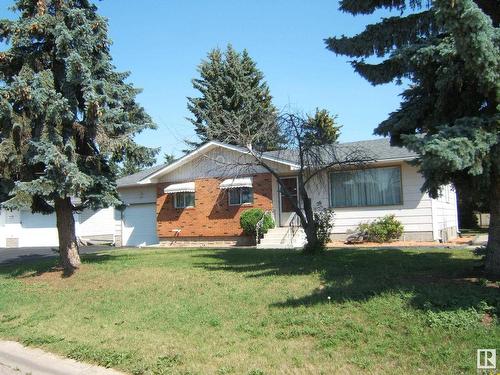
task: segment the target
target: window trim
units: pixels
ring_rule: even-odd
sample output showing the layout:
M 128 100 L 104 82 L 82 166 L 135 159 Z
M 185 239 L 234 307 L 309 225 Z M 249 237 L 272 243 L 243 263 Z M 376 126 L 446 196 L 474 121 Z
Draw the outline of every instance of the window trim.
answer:
M 378 207 L 399 207 L 404 205 L 403 173 L 402 166 L 400 163 L 395 165 L 390 165 L 376 166 L 364 168 L 356 169 L 341 169 L 328 172 L 328 189 L 329 203 L 329 207 L 335 209 L 355 208 Z M 371 204 L 356 206 L 349 205 L 343 206 L 333 206 L 332 175 L 339 172 L 358 171 L 362 171 L 374 169 L 380 169 L 382 168 L 398 168 L 400 172 L 400 199 L 399 203 L 392 204 L 377 204 L 373 205 Z
M 228 196 L 228 205 L 231 206 L 253 205 L 254 201 L 254 191 L 253 187 L 238 187 L 240 188 L 235 188 L 229 189 Z M 251 191 L 251 201 L 249 202 L 242 202 L 242 190 L 245 189 L 250 189 Z M 230 193 L 231 195 L 231 190 L 238 190 L 239 192 L 239 203 L 231 203 L 231 198 Z
M 174 208 L 177 209 L 194 208 L 195 206 L 195 192 L 178 192 L 174 194 Z M 193 198 L 194 204 L 192 205 L 187 206 L 186 203 L 186 194 L 193 194 Z M 177 203 L 177 196 L 178 194 L 182 194 L 183 196 L 183 200 L 184 206 L 178 206 Z

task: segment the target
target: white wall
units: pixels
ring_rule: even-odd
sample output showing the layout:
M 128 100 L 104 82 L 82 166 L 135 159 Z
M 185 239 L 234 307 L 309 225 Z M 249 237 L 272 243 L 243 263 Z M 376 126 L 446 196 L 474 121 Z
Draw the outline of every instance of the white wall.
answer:
M 115 210 L 112 206 L 107 208 L 101 209 L 96 211 L 87 209 L 82 212 L 77 214 L 76 232 L 77 236 L 82 237 L 109 235 L 114 235 L 115 229 L 115 217 L 114 212 Z
M 402 174 L 403 205 L 393 206 L 343 208 L 334 208 L 335 216 L 334 221 L 333 234 L 341 234 L 345 233 L 349 230 L 355 229 L 358 224 L 364 222 L 369 222 L 389 214 L 394 214 L 403 224 L 406 232 L 433 232 L 431 198 L 420 191 L 424 181 L 417 168 L 406 163 L 401 164 Z M 313 202 L 314 207 L 319 201 L 323 207 L 329 207 L 329 184 L 328 177 L 322 175 L 321 179 L 317 179 L 311 183 L 310 192 Z M 377 166 L 385 165 L 378 162 Z M 386 165 L 396 165 L 394 164 L 385 164 Z
M 432 207 L 434 227 L 433 228 L 435 240 L 444 239 L 442 231 L 445 229 L 449 229 L 448 235 L 451 239 L 456 237 L 458 228 L 458 219 L 457 196 L 455 191 L 452 185 L 442 186 L 442 189 L 438 198 L 432 200 Z
M 156 203 L 156 185 L 144 185 L 137 187 L 124 187 L 118 189 L 120 197 L 124 203 L 128 205 L 135 204 Z
M 5 241 L 5 217 L 4 210 L 0 210 L 0 248 L 6 246 Z
M 19 247 L 47 247 L 58 246 L 58 238 L 55 213 L 51 215 L 33 214 L 28 211 L 13 211 L 0 210 L 0 247 L 7 247 L 6 238 L 17 238 Z M 120 212 L 111 207 L 95 211 L 89 209 L 75 215 L 76 235 L 80 237 L 109 236 L 120 236 L 123 229 Z M 148 228 L 142 228 L 144 233 L 156 233 L 156 219 L 154 206 L 156 202 L 156 185 L 146 185 L 138 187 L 120 188 L 119 193 L 123 201 L 130 207 L 147 204 L 152 205 L 150 217 L 144 217 L 144 223 L 154 223 Z M 156 237 L 152 236 L 149 242 L 156 243 Z
M 21 224 L 20 211 L 14 211 L 4 210 L 4 218 L 5 222 L 4 227 L 5 244 L 7 247 L 8 238 L 19 238 L 22 230 Z
M 34 214 L 29 211 L 21 211 L 20 220 L 19 247 L 41 247 L 58 246 L 58 234 L 56 224 L 56 215 L 54 214 L 48 215 Z

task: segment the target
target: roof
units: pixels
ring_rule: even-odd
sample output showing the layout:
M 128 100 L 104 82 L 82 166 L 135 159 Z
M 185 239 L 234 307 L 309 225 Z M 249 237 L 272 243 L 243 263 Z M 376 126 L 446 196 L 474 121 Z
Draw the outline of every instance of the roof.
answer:
M 162 165 L 157 165 L 146 169 L 131 175 L 125 176 L 117 180 L 117 186 L 120 187 L 133 186 L 135 185 L 140 181 L 152 174 L 160 170 L 166 166 L 168 164 L 160 164 Z
M 405 147 L 391 146 L 389 138 L 378 139 L 361 141 L 341 143 L 336 146 L 336 152 L 339 156 L 343 154 L 349 154 L 350 151 L 356 150 L 358 153 L 363 155 L 376 161 L 399 160 L 408 160 L 415 159 L 418 155 Z M 298 154 L 297 150 L 280 150 L 276 151 L 265 152 L 268 155 L 294 162 L 298 159 Z
M 343 143 L 336 145 L 336 152 L 337 156 L 347 155 L 354 150 L 375 161 L 404 160 L 409 160 L 417 158 L 417 154 L 403 147 L 391 146 L 388 138 L 382 138 L 371 140 Z M 173 170 L 180 167 L 200 154 L 217 147 L 221 147 L 242 153 L 248 153 L 248 150 L 242 147 L 227 144 L 215 141 L 211 141 L 203 145 L 197 149 L 170 164 L 164 164 L 155 166 L 134 174 L 118 179 L 117 183 L 118 187 L 134 186 L 140 184 L 152 183 L 151 178 L 168 173 Z M 297 150 L 281 150 L 266 152 L 262 155 L 265 159 L 290 166 L 292 168 L 298 168 L 297 160 L 298 156 Z

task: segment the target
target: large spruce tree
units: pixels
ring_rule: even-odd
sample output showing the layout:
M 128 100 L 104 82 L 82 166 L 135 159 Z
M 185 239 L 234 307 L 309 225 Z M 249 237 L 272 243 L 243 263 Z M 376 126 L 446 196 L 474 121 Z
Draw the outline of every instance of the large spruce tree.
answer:
M 354 15 L 370 14 L 381 8 L 396 10 L 398 14 L 366 27 L 364 31 L 352 37 L 343 36 L 326 39 L 327 46 L 331 51 L 353 58 L 352 65 L 356 71 L 374 85 L 408 80 L 412 83 L 403 92 L 401 106 L 375 129 L 376 134 L 390 136 L 393 144 L 407 146 L 420 154 L 420 167 L 426 181 L 424 187 L 433 197 L 438 196 L 440 186 L 451 182 L 490 187 L 490 210 L 491 218 L 486 265 L 488 272 L 500 274 L 500 32 L 499 28 L 500 4 L 499 0 L 435 0 L 431 1 L 411 0 L 342 0 L 339 8 Z
M 19 16 L 16 20 L 0 20 L 0 40 L 7 44 L 7 49 L 0 53 L 0 191 L 5 202 L 3 206 L 12 209 L 31 208 L 32 212 L 56 213 L 61 263 L 66 272 L 73 272 L 80 264 L 73 212 L 87 207 L 96 208 L 120 203 L 117 195 L 115 182 L 118 165 L 124 161 L 150 162 L 155 151 L 136 144 L 132 137 L 143 129 L 155 127 L 150 118 L 134 99 L 139 91 L 126 81 L 128 74 L 116 72 L 111 59 L 106 19 L 98 15 L 96 7 L 89 0 L 16 0 L 13 7 Z
M 277 109 L 273 106 L 269 88 L 262 73 L 258 68 L 246 50 L 239 54 L 230 44 L 224 52 L 217 48 L 209 52 L 207 59 L 202 61 L 198 69 L 200 77 L 192 80 L 194 88 L 200 92 L 200 96 L 188 98 L 188 108 L 194 116 L 190 119 L 201 142 L 192 144 L 196 146 L 210 140 L 235 143 L 235 139 L 248 139 L 247 135 L 260 133 L 259 129 L 264 126 L 271 126 L 277 130 L 272 137 L 264 139 L 255 139 L 255 145 L 264 148 L 274 148 L 280 140 L 276 123 Z M 241 132 L 241 137 L 234 137 L 234 131 Z

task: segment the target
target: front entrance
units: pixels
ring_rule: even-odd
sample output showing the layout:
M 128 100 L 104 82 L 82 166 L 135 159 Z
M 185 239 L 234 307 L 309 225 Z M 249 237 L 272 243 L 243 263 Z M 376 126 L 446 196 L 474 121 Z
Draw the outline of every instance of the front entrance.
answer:
M 298 181 L 296 176 L 292 177 L 281 178 L 281 179 L 287 190 L 291 195 L 291 197 L 287 197 L 282 191 L 281 185 L 278 185 L 280 201 L 280 215 L 279 226 L 284 227 L 289 226 L 291 220 L 293 216 L 294 210 L 291 201 L 298 202 Z

